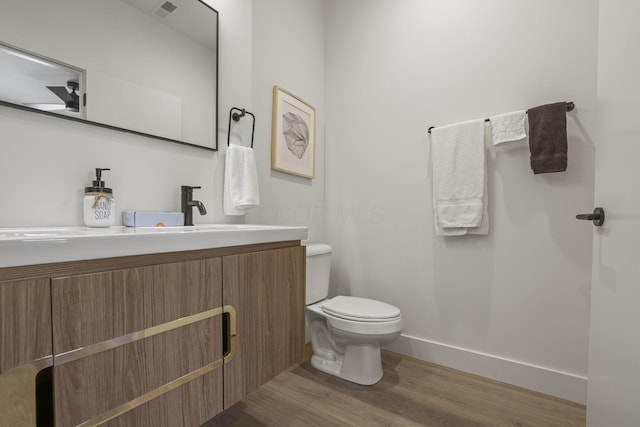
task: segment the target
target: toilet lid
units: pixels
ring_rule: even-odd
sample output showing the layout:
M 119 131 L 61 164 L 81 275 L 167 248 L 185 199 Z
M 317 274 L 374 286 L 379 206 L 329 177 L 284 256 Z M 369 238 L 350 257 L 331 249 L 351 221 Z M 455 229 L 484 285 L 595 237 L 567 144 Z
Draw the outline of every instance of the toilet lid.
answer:
M 365 298 L 346 296 L 338 296 L 324 302 L 322 306 L 323 311 L 330 315 L 344 319 L 365 322 L 376 322 L 396 320 L 401 316 L 400 310 L 396 307 L 392 305 L 375 300 Z

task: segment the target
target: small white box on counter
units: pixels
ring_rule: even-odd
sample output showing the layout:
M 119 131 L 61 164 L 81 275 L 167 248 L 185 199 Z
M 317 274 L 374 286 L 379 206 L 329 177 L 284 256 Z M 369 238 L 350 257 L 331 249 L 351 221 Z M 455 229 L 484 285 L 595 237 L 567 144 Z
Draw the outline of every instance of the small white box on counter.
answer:
M 182 226 L 184 225 L 184 214 L 180 212 L 123 212 L 123 222 L 125 226 L 134 227 L 159 227 Z

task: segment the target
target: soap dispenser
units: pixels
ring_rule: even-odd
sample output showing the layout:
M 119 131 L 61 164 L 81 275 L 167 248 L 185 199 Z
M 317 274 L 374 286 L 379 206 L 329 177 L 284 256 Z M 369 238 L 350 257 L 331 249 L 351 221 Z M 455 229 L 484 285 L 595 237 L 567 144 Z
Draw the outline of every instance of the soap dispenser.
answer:
M 111 170 L 108 168 L 95 168 L 96 178 L 90 187 L 85 187 L 85 194 L 83 204 L 84 221 L 86 226 L 91 227 L 108 227 L 113 225 L 115 216 L 115 208 L 112 189 L 105 186 L 105 182 L 101 180 L 102 171 L 106 171 Z

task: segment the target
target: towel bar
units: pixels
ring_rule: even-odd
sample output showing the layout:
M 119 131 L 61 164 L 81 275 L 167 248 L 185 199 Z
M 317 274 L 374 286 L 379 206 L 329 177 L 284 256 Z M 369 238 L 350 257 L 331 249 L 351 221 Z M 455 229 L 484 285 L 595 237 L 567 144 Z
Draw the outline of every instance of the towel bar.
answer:
M 240 108 L 232 107 L 230 110 L 229 118 L 227 143 L 228 147 L 230 144 L 231 124 L 231 120 L 237 122 L 243 117 L 248 114 L 252 117 L 253 122 L 252 127 L 251 144 L 251 148 L 253 148 L 254 135 L 255 131 L 255 115 L 250 112 Z M 238 112 L 234 113 L 234 110 Z
M 570 101 L 568 101 L 567 103 L 566 101 L 567 108 L 567 112 L 569 112 L 575 109 L 575 105 L 574 102 Z M 431 130 L 435 128 L 434 126 L 430 126 L 428 129 L 428 133 L 431 134 Z M 490 122 L 490 120 L 489 118 L 485 118 L 484 121 L 486 122 Z

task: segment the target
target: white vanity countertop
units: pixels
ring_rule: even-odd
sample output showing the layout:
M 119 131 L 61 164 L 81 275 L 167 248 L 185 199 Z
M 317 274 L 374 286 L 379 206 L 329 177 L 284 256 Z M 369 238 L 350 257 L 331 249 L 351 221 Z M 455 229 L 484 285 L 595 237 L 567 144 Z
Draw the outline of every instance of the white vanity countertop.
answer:
M 308 232 L 307 227 L 294 227 L 244 224 L 199 224 L 188 227 L 134 227 L 115 226 L 107 228 L 67 227 L 0 228 L 0 268 L 7 267 L 135 255 L 215 248 L 292 240 L 303 240 L 307 238 Z

